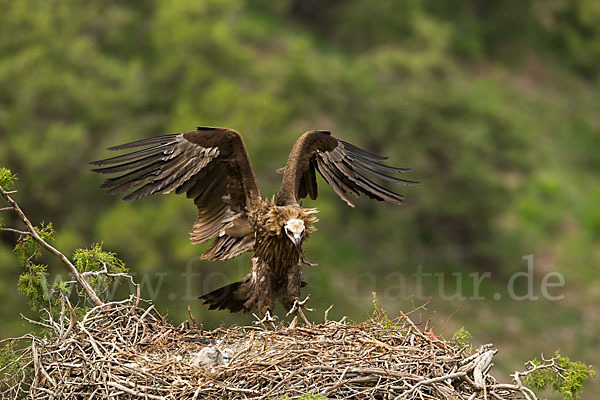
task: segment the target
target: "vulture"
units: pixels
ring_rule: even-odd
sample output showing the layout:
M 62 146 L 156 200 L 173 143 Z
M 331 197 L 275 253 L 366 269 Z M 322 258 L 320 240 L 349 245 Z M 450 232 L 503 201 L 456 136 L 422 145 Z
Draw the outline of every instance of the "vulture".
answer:
M 275 299 L 288 310 L 297 310 L 301 288 L 305 285 L 301 278 L 302 264 L 314 265 L 305 258 L 302 245 L 315 230 L 317 209 L 302 207 L 300 201 L 307 196 L 314 200 L 317 196 L 317 171 L 347 205 L 354 206 L 349 197 L 363 194 L 373 199 L 399 205 L 403 204 L 404 197 L 374 182 L 373 178 L 398 184 L 410 185 L 418 183 L 401 179 L 389 174 L 404 173 L 411 169 L 393 167 L 383 164 L 387 157 L 379 156 L 336 138 L 329 131 L 317 130 L 305 132 L 295 143 L 285 166 L 277 171 L 283 173 L 282 183 L 276 196 L 270 200 L 262 197 L 245 145 L 240 134 L 233 129 L 214 127 L 200 127 L 192 131 L 149 138 L 109 148 L 108 150 L 128 150 L 127 154 L 92 162 L 97 167 L 93 171 L 104 174 L 121 174 L 105 181 L 102 186 L 112 194 L 129 191 L 123 200 L 136 200 L 155 193 L 183 193 L 194 202 L 199 212 L 190 232 L 190 238 L 193 244 L 214 240 L 201 256 L 205 260 L 227 260 L 247 252 L 253 252 L 251 271 L 240 280 L 212 291 L 199 298 L 212 309 L 227 309 L 232 312 L 257 310 L 264 319 L 271 320 Z

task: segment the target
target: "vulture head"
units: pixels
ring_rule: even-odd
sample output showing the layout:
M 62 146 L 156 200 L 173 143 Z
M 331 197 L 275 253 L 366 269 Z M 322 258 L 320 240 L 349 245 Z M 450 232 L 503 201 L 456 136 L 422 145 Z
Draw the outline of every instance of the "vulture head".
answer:
M 287 237 L 295 247 L 299 248 L 304 240 L 308 238 L 310 234 L 316 230 L 314 224 L 319 220 L 313 215 L 318 212 L 316 209 L 285 206 L 277 206 L 272 203 L 270 209 L 266 216 L 267 220 L 265 225 L 272 235 L 282 237 Z
M 288 238 L 294 243 L 297 248 L 300 247 L 301 242 L 304 235 L 305 227 L 304 220 L 300 219 L 292 218 L 285 223 L 284 227 L 284 231 Z

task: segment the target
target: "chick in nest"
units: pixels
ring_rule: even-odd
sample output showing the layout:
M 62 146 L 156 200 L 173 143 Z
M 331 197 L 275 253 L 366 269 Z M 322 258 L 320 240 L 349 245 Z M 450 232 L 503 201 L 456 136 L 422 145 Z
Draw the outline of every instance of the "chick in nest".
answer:
M 218 366 L 227 365 L 228 361 L 233 357 L 234 352 L 230 349 L 224 349 L 222 350 L 215 346 L 207 346 L 197 353 L 191 357 L 190 362 L 193 366 L 214 367 Z

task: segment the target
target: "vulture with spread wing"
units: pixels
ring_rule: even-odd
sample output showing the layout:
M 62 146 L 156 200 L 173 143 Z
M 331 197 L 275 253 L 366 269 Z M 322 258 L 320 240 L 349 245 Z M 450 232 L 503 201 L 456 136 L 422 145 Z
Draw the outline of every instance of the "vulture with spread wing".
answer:
M 341 199 L 353 207 L 348 195 L 358 196 L 364 194 L 374 199 L 400 205 L 404 198 L 372 181 L 369 176 L 390 182 L 409 185 L 416 183 L 391 176 L 385 173 L 403 173 L 410 170 L 385 165 L 380 162 L 387 159 L 335 138 L 327 131 L 308 131 L 297 140 L 283 169 L 283 180 L 275 202 L 263 199 L 244 143 L 239 133 L 228 128 L 200 127 L 193 131 L 151 138 L 109 148 L 109 150 L 137 149 L 124 155 L 93 162 L 98 167 L 94 171 L 105 174 L 118 173 L 124 174 L 106 180 L 103 185 L 111 194 L 135 189 L 124 197 L 125 200 L 135 200 L 156 193 L 185 193 L 197 206 L 198 216 L 189 235 L 193 244 L 215 239 L 201 257 L 208 260 L 227 260 L 249 251 L 253 252 L 251 271 L 239 281 L 215 290 L 200 297 L 212 309 L 228 309 L 232 312 L 249 311 L 256 307 L 261 315 L 270 318 L 275 300 L 279 300 L 287 310 L 295 307 L 302 286 L 301 273 L 302 264 L 310 264 L 303 255 L 302 244 L 315 229 L 315 209 L 302 207 L 298 201 L 307 196 L 315 200 L 317 196 L 317 170 Z

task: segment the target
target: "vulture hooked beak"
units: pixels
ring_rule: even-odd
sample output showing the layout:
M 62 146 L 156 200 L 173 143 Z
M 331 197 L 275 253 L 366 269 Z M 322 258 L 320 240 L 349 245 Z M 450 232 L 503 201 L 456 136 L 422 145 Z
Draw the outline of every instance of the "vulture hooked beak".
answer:
M 298 248 L 299 248 L 301 243 L 302 237 L 300 234 L 294 234 L 292 241 L 293 241 L 297 249 Z

